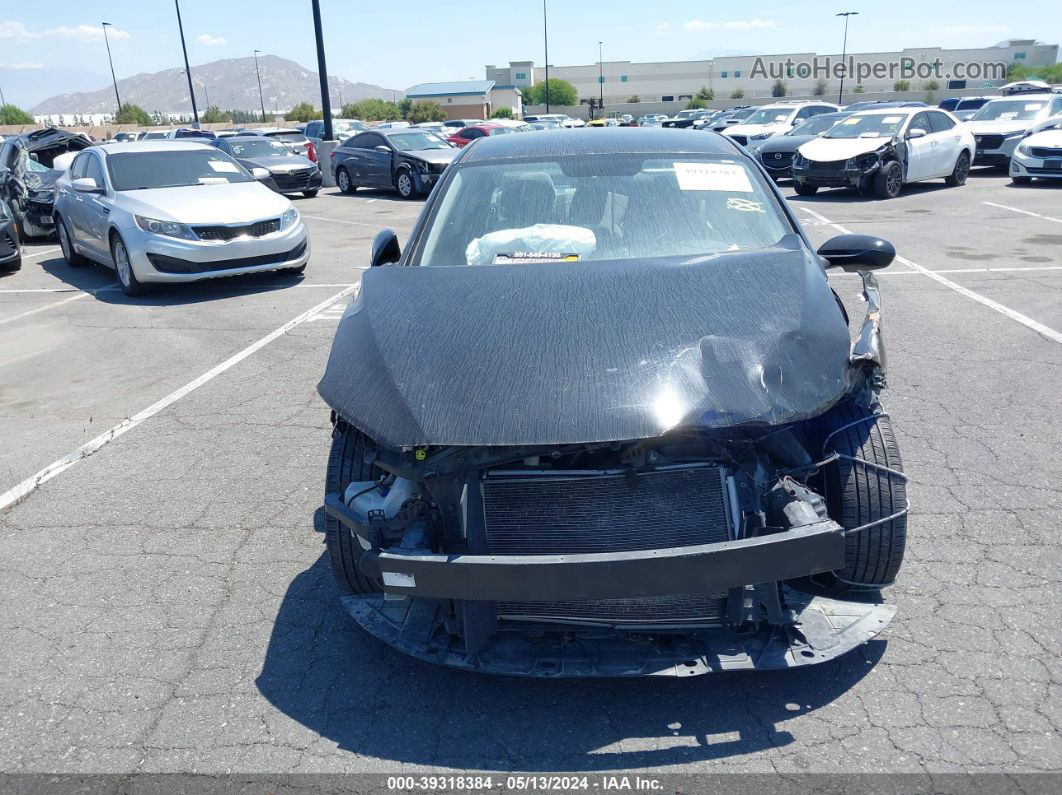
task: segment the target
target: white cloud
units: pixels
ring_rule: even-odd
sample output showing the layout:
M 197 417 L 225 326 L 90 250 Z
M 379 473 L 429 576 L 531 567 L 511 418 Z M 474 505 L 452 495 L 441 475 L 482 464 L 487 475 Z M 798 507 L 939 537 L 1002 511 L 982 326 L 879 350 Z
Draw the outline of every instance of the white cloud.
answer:
M 22 62 L 18 63 L 0 63 L 0 68 L 5 68 L 19 71 L 26 70 L 35 70 L 44 68 L 43 64 L 32 62 Z
M 664 22 L 656 25 L 656 31 L 658 35 L 662 36 L 666 35 L 669 31 L 671 26 L 671 22 Z
M 773 28 L 777 22 L 773 20 L 764 20 L 758 19 L 722 21 L 707 21 L 694 19 L 684 23 L 683 28 L 688 31 L 703 31 L 718 30 L 741 31 Z
M 82 41 L 94 41 L 103 39 L 103 31 L 102 26 L 84 25 L 69 26 L 65 25 L 53 28 L 35 31 L 29 29 L 21 22 L 9 20 L 0 22 L 0 39 L 11 39 L 28 40 L 48 38 L 57 38 L 74 39 Z M 108 36 L 113 40 L 121 40 L 131 38 L 127 31 L 111 26 Z
M 215 36 L 208 34 L 202 34 L 195 39 L 195 43 L 206 46 L 219 46 L 227 44 L 226 38 L 222 36 Z

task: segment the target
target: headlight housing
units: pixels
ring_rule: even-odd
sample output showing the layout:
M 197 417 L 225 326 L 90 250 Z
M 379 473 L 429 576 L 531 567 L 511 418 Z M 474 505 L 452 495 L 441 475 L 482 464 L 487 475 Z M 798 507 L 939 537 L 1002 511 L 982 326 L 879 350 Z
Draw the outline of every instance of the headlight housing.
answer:
M 1031 152 L 1029 147 L 1024 143 L 1018 145 L 1017 150 L 1019 153 L 1025 156 L 1031 156 Z
M 292 206 L 280 216 L 280 229 L 283 230 L 287 229 L 294 225 L 299 220 L 299 215 L 297 209 L 293 206 Z
M 189 240 L 198 239 L 187 224 L 177 222 L 160 220 L 142 216 L 134 215 L 135 222 L 142 230 L 158 235 Z
M 795 155 L 793 159 L 793 166 L 796 168 L 807 168 L 809 164 L 809 160 L 798 151 Z
M 772 137 L 773 133 L 769 132 L 763 132 L 750 136 L 748 140 L 753 141 L 760 141 L 765 140 Z

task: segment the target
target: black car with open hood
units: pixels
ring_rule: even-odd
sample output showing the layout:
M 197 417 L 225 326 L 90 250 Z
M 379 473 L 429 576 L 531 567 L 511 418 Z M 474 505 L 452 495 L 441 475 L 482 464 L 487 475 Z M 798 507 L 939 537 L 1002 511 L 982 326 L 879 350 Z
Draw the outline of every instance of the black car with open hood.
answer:
M 885 366 L 875 270 L 895 255 L 888 242 L 865 235 L 841 235 L 814 251 L 784 201 L 747 154 L 718 135 L 657 129 L 501 136 L 465 149 L 433 192 L 403 252 L 390 229 L 378 234 L 359 290 L 341 320 L 319 392 L 332 409 L 333 441 L 326 477 L 326 541 L 345 607 L 368 632 L 421 659 L 487 672 L 539 676 L 685 675 L 725 670 L 785 668 L 825 661 L 860 645 L 884 628 L 895 612 L 876 593 L 895 579 L 902 560 L 906 526 L 905 480 L 888 416 L 879 405 Z M 852 343 L 843 307 L 826 280 L 828 267 L 861 273 L 868 313 Z

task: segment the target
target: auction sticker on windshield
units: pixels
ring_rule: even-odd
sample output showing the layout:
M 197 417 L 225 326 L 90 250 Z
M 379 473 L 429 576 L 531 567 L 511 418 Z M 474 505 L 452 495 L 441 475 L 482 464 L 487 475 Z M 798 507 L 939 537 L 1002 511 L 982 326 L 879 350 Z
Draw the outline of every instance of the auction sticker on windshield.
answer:
M 698 162 L 674 162 L 674 168 L 680 190 L 687 191 L 723 191 L 752 193 L 753 189 L 746 169 L 739 164 Z
M 210 160 L 208 162 L 210 166 L 215 172 L 224 173 L 238 173 L 239 169 L 235 163 L 222 160 Z
M 886 116 L 882 121 L 883 124 L 893 124 L 901 122 L 903 118 L 902 116 Z
M 547 261 L 562 262 L 574 262 L 579 260 L 579 255 L 574 253 L 546 252 L 514 252 L 509 254 L 495 254 L 491 264 L 529 264 Z

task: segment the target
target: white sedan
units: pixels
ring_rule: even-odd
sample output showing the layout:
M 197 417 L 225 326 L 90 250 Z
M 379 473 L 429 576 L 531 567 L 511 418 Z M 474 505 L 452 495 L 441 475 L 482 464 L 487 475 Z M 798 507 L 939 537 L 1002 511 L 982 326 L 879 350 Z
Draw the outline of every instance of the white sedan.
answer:
M 122 287 L 128 295 L 142 294 L 150 283 L 173 283 L 264 271 L 303 272 L 311 253 L 306 228 L 292 202 L 256 181 L 268 178 L 266 169 L 254 169 L 253 176 L 223 151 L 200 143 L 160 141 L 102 145 L 81 151 L 57 184 L 54 219 L 64 257 L 74 268 L 95 261 L 115 269 Z
M 1033 178 L 1042 179 L 1062 179 L 1062 116 L 1056 116 L 1038 124 L 1032 128 L 1017 146 L 1011 159 L 1009 169 L 1012 182 L 1018 184 L 1029 183 Z
M 799 195 L 811 195 L 821 187 L 848 187 L 883 198 L 895 198 L 905 184 L 929 179 L 944 178 L 949 186 L 961 186 L 966 182 L 976 149 L 976 142 L 968 127 L 943 110 L 920 107 L 900 107 L 858 112 L 842 120 L 823 135 L 800 146 L 793 162 L 794 188 Z

